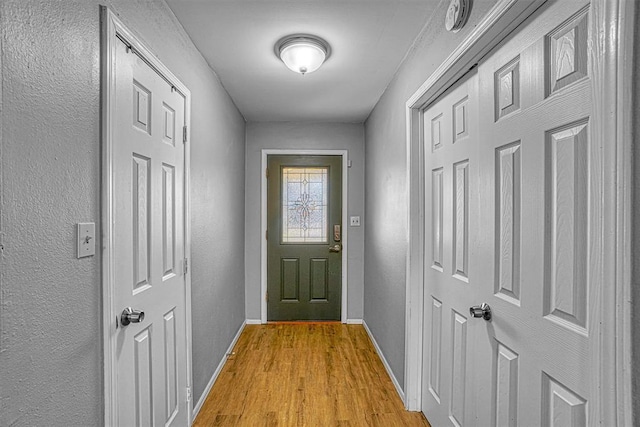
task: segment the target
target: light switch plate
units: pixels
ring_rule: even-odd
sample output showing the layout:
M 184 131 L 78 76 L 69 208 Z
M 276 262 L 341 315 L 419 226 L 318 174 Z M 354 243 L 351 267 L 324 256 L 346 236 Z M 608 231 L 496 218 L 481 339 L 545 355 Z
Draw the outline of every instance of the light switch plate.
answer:
M 350 219 L 350 226 L 355 227 L 359 227 L 360 225 L 360 216 L 351 216 Z
M 95 255 L 95 223 L 77 223 L 77 257 L 79 258 L 91 256 Z

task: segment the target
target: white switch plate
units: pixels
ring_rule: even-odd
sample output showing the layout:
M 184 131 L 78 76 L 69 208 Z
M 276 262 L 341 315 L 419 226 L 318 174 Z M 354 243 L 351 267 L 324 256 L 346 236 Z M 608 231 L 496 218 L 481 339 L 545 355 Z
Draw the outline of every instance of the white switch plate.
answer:
M 95 255 L 95 223 L 77 223 L 77 257 L 79 258 L 91 256 Z
M 350 226 L 355 227 L 359 227 L 360 225 L 360 216 L 351 216 L 350 219 Z

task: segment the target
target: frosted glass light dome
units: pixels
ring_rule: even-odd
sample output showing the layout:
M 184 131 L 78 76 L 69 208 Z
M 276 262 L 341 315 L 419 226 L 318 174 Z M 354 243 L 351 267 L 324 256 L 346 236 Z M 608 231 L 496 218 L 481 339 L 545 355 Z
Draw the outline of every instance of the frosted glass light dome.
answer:
M 316 71 L 324 62 L 329 57 L 330 49 L 328 44 L 323 40 L 315 36 L 307 35 L 291 35 L 282 39 L 276 44 L 275 49 L 277 55 L 290 70 L 302 74 L 310 73 Z

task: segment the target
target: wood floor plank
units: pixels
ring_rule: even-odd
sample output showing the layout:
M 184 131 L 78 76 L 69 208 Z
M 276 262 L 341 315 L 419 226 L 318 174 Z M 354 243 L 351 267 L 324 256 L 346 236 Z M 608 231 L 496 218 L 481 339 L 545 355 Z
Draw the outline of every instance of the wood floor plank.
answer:
M 317 323 L 282 323 L 263 325 L 247 325 L 194 422 L 195 427 L 215 426 L 266 427 L 336 426 L 345 427 L 376 426 L 430 426 L 421 413 L 406 411 L 363 326 L 321 322 Z

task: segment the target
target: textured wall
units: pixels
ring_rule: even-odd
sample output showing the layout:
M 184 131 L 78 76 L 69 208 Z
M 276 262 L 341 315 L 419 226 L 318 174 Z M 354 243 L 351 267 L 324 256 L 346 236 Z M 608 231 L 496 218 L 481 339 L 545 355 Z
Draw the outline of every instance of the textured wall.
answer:
M 192 91 L 192 171 L 193 251 L 192 268 L 195 401 L 197 400 L 244 318 L 244 120 L 216 78 L 162 0 L 4 0 L 0 2 L 0 24 L 2 41 L 1 192 L 0 234 L 2 241 L 0 264 L 1 305 L 0 368 L 0 425 L 24 426 L 101 425 L 103 415 L 102 314 L 100 256 L 77 260 L 75 244 L 75 223 L 94 222 L 100 228 L 100 35 L 99 4 L 108 4 Z
M 635 398 L 632 399 L 633 405 L 633 418 L 636 423 L 640 422 L 640 380 L 640 313 L 638 309 L 640 305 L 640 191 L 640 148 L 638 143 L 640 135 L 640 83 L 637 78 L 633 78 L 634 88 L 634 126 L 633 133 L 635 142 L 633 146 L 633 159 L 634 175 L 632 196 L 633 200 L 632 227 L 633 232 L 632 245 L 632 280 L 631 284 L 632 316 L 631 320 L 632 326 L 632 393 Z M 638 70 L 640 66 L 640 43 L 636 43 L 640 38 L 640 3 L 635 3 L 635 46 L 634 70 Z
M 455 34 L 447 32 L 444 28 L 444 20 L 449 0 L 443 0 L 419 37 L 394 78 L 369 117 L 365 124 L 366 156 L 366 219 L 364 319 L 375 337 L 400 384 L 404 384 L 405 328 L 405 302 L 408 202 L 407 197 L 406 130 L 405 103 L 468 34 L 493 5 L 496 0 L 474 0 L 469 20 L 463 30 Z
M 73 14 L 74 8 L 54 2 L 4 1 L 0 10 L 3 48 L 2 173 L 3 179 L 2 222 L 3 244 L 1 276 L 2 293 L 0 373 L 1 420 L 3 425 L 62 425 L 70 421 L 95 426 L 102 416 L 102 370 L 100 257 L 76 259 L 74 223 L 97 221 L 99 216 L 99 103 L 98 8 L 93 6 L 91 19 L 84 13 Z
M 348 169 L 349 215 L 361 215 L 361 222 L 364 218 L 364 129 L 362 124 L 332 123 L 248 123 L 246 143 L 246 246 L 245 250 L 246 268 L 246 319 L 260 319 L 260 252 L 261 230 L 260 226 L 261 164 L 262 149 L 345 149 L 349 151 L 348 155 L 352 162 L 352 167 Z M 348 228 L 348 273 L 347 318 L 352 319 L 363 319 L 363 270 L 364 226 Z

